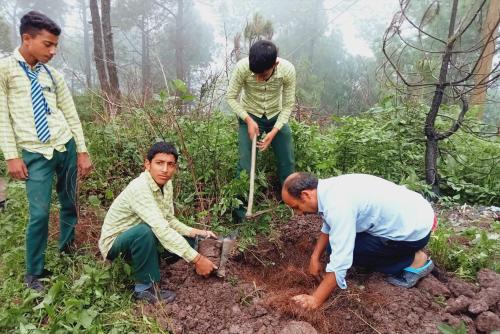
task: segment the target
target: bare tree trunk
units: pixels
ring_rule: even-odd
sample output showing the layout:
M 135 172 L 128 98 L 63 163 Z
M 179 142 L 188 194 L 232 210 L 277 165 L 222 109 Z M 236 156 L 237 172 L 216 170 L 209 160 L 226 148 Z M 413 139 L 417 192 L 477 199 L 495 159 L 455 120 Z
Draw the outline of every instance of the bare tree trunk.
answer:
M 486 98 L 486 90 L 487 86 L 481 83 L 488 80 L 489 73 L 491 75 L 493 59 L 495 51 L 495 38 L 496 34 L 491 35 L 491 31 L 497 29 L 500 18 L 500 1 L 496 0 L 490 0 L 490 2 L 486 18 L 481 31 L 481 37 L 485 42 L 485 51 L 482 58 L 480 60 L 475 73 L 475 83 L 476 87 L 472 93 L 471 102 L 472 105 L 484 105 Z M 481 112 L 480 118 L 482 118 L 482 114 Z
M 94 59 L 96 64 L 96 68 L 100 84 L 101 89 L 105 97 L 104 101 L 106 110 L 109 112 L 110 108 L 108 100 L 110 96 L 110 90 L 106 72 L 106 67 L 104 61 L 103 40 L 102 35 L 101 22 L 97 0 L 90 0 L 89 5 L 92 19 Z
M 120 91 L 116 65 L 115 60 L 114 53 L 113 38 L 112 33 L 110 11 L 111 11 L 110 4 L 110 0 L 102 0 L 101 5 L 103 37 L 104 43 L 105 57 L 109 79 L 110 89 L 112 96 L 112 102 L 111 117 L 115 116 L 119 109 L 119 104 L 121 96 Z
M 455 23 L 457 11 L 458 0 L 453 0 L 453 5 L 451 14 L 449 27 L 448 42 L 444 53 L 440 70 L 439 78 L 434 95 L 431 106 L 426 118 L 424 132 L 427 138 L 425 156 L 425 171 L 427 184 L 432 185 L 432 190 L 435 194 L 439 195 L 439 180 L 437 170 L 438 146 L 438 135 L 435 126 L 435 121 L 442 101 L 447 79 L 447 74 L 455 41 L 453 37 L 455 27 Z
M 86 84 L 87 88 L 91 88 L 92 86 L 91 66 L 90 51 L 90 40 L 88 23 L 87 12 L 87 0 L 81 0 L 82 18 L 84 37 L 84 52 L 85 70 Z
M 141 63 L 142 75 L 142 93 L 144 101 L 150 100 L 151 95 L 151 69 L 149 49 L 149 34 L 147 22 L 147 18 L 142 14 L 141 21 L 141 25 L 142 47 Z
M 184 0 L 177 0 L 177 13 L 175 17 L 176 22 L 175 45 L 175 54 L 176 74 L 177 78 L 184 81 L 185 79 L 184 58 L 183 60 L 184 55 L 183 48 L 183 29 L 184 21 L 183 23 L 184 9 Z
M 233 49 L 232 53 L 234 54 L 236 62 L 237 62 L 242 58 L 241 51 L 241 33 L 239 32 L 237 33 L 236 33 L 233 39 Z

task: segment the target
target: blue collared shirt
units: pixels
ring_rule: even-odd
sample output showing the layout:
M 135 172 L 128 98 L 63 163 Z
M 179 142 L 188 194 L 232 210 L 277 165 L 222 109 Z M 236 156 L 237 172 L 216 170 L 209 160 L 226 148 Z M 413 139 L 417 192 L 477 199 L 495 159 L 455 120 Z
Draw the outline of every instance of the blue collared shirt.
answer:
M 398 241 L 415 241 L 424 238 L 431 230 L 434 219 L 434 212 L 429 202 L 419 194 L 399 185 L 375 176 L 363 174 L 349 174 L 318 181 L 318 211 L 323 217 L 323 224 L 321 232 L 329 235 L 329 241 L 332 251 L 329 262 L 326 267 L 326 271 L 335 273 L 338 286 L 344 290 L 347 286 L 345 279 L 347 270 L 352 266 L 356 233 L 366 232 L 372 235 Z

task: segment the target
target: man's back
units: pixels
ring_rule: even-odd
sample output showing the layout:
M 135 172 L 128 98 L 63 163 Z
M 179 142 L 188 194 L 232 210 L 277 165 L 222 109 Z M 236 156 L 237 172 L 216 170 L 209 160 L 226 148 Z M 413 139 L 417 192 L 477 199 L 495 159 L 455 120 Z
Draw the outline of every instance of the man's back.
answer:
M 320 181 L 318 185 L 318 197 L 320 210 L 329 211 L 334 218 L 342 212 L 352 212 L 356 222 L 356 232 L 367 232 L 373 235 L 385 237 L 394 240 L 419 240 L 429 233 L 433 223 L 434 213 L 430 204 L 419 194 L 399 185 L 375 176 L 363 174 L 348 174 Z

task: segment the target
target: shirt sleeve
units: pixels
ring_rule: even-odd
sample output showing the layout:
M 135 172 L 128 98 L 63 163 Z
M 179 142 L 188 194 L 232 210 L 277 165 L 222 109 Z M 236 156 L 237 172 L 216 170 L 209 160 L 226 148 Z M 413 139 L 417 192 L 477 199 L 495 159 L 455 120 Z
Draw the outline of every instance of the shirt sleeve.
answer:
M 321 227 L 321 232 L 325 234 L 329 234 L 330 230 L 330 228 L 328 224 L 323 219 L 322 229 Z
M 324 213 L 326 222 L 330 226 L 329 237 L 329 241 L 332 251 L 329 262 L 326 267 L 326 272 L 334 272 L 336 276 L 337 284 L 340 288 L 345 289 L 347 286 L 345 279 L 347 271 L 352 265 L 353 261 L 353 254 L 356 235 L 356 215 L 354 211 L 347 203 L 343 204 L 337 203 L 334 208 L 330 209 Z
M 239 101 L 240 94 L 244 84 L 244 69 L 245 61 L 241 60 L 236 66 L 232 73 L 228 88 L 226 95 L 226 100 L 232 110 L 237 116 L 243 120 L 249 115 L 244 109 Z
M 84 137 L 82 126 L 77 112 L 74 103 L 72 96 L 62 75 L 55 70 L 51 69 L 56 81 L 57 106 L 61 111 L 63 113 L 68 124 L 71 132 L 75 140 L 77 152 L 87 152 Z
M 6 160 L 14 159 L 19 157 L 14 132 L 9 114 L 9 109 L 7 95 L 8 97 L 8 79 L 6 71 L 0 69 L 0 147 Z
M 295 68 L 290 64 L 291 67 L 286 74 L 283 79 L 282 107 L 282 110 L 279 115 L 274 127 L 281 129 L 284 124 L 288 123 L 291 113 L 295 103 L 296 76 Z
M 141 196 L 136 196 L 128 201 L 130 204 L 131 208 L 145 223 L 149 225 L 156 236 L 164 248 L 173 253 L 181 257 L 188 262 L 192 262 L 198 254 L 189 244 L 171 225 L 163 216 L 151 192 L 148 191 L 141 193 Z

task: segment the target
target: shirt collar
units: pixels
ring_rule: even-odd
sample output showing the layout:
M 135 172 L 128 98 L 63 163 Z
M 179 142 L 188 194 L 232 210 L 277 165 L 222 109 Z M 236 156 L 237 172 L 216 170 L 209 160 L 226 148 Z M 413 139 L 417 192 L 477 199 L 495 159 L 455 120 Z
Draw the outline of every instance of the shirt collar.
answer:
M 20 61 L 27 64 L 26 60 L 25 59 L 22 55 L 19 50 L 19 47 L 17 47 L 13 52 L 13 56 L 16 61 Z M 38 62 L 37 62 L 33 68 L 37 69 L 39 69 L 42 65 L 42 63 Z M 32 68 L 28 63 L 28 66 L 31 71 Z
M 143 174 L 146 179 L 148 185 L 153 192 L 161 191 L 160 187 L 158 185 L 154 180 L 151 175 L 148 171 L 144 171 Z

